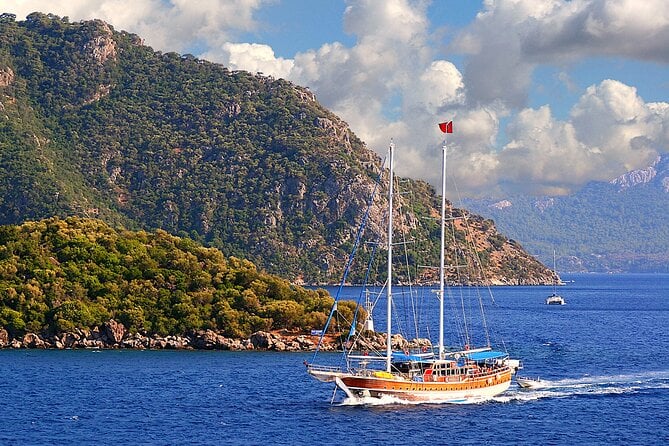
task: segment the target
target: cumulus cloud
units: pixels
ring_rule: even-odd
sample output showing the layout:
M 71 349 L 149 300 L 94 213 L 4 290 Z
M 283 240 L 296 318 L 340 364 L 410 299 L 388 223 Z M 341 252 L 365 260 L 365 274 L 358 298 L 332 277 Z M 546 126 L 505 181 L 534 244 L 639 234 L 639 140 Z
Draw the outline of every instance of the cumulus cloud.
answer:
M 460 33 L 451 44 L 452 50 L 469 54 L 465 70 L 465 79 L 470 100 L 486 102 L 500 100 L 512 108 L 520 108 L 525 104 L 533 72 L 538 64 L 559 64 L 573 62 L 589 56 L 613 56 L 664 63 L 669 62 L 669 2 L 662 0 L 645 0 L 641 2 L 634 0 L 486 0 L 484 10 L 478 14 L 476 20 Z
M 207 52 L 200 55 L 201 58 L 219 62 L 232 69 L 238 69 L 253 72 L 260 72 L 283 78 L 288 78 L 294 65 L 292 60 L 276 57 L 273 50 L 270 46 L 262 44 L 238 43 L 224 43 L 218 48 Z
M 186 52 L 195 45 L 219 46 L 231 39 L 239 32 L 254 30 L 257 25 L 253 17 L 255 11 L 273 0 L 198 0 L 197 2 L 185 0 L 101 0 L 97 1 L 85 0 L 52 0 L 48 2 L 41 0 L 3 0 L 2 7 L 4 11 L 11 12 L 22 18 L 35 11 L 69 17 L 73 20 L 101 19 L 111 24 L 116 28 L 139 34 L 147 44 L 164 51 Z
M 498 155 L 499 164 L 495 170 L 496 183 L 502 184 L 507 191 L 543 194 L 547 195 L 565 193 L 591 180 L 607 181 L 629 170 L 647 166 L 669 143 L 666 132 L 669 104 L 663 103 L 645 103 L 638 95 L 635 88 L 614 80 L 605 80 L 598 85 L 589 87 L 572 109 L 568 121 L 555 120 L 548 105 L 537 109 L 525 109 L 518 113 L 508 128 L 509 143 L 504 146 Z
M 442 60 L 435 60 L 421 72 L 417 73 L 416 84 L 421 87 L 412 94 L 407 94 L 405 100 L 405 105 L 408 112 L 421 112 L 435 115 L 443 109 L 454 104 L 462 104 L 465 98 L 464 91 L 464 86 L 462 75 L 455 65 L 450 62 Z
M 550 60 L 556 57 L 570 60 L 576 58 L 593 55 L 611 55 L 665 63 L 669 62 L 669 48 L 666 43 L 669 39 L 669 3 L 663 0 L 646 0 L 641 2 L 634 0 L 582 0 L 567 2 L 556 2 L 537 25 L 532 27 L 523 39 L 523 52 L 539 60 Z

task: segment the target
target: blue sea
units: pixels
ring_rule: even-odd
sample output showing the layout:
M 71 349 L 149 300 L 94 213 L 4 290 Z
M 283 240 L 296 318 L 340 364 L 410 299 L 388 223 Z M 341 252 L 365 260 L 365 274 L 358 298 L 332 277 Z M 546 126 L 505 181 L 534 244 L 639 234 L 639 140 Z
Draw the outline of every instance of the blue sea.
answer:
M 512 357 L 524 360 L 523 375 L 538 376 L 552 383 L 550 389 L 522 390 L 514 383 L 506 393 L 486 403 L 466 405 L 400 404 L 363 405 L 331 404 L 332 386 L 315 381 L 306 374 L 302 361 L 311 359 L 312 353 L 145 351 L 0 351 L 0 445 L 130 444 L 135 445 L 335 445 L 457 444 L 461 445 L 572 444 L 641 444 L 669 444 L 669 275 L 613 275 L 585 274 L 562 276 L 571 282 L 557 290 L 567 301 L 566 306 L 546 306 L 544 300 L 553 287 L 499 287 L 494 289 L 495 305 L 488 310 L 490 322 L 496 326 Z

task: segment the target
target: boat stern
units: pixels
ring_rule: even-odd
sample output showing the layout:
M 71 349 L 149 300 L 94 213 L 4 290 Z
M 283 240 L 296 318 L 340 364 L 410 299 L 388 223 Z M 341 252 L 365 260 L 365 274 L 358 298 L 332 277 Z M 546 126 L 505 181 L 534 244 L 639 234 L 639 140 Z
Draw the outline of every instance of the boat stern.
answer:
M 340 367 L 328 366 L 312 364 L 305 362 L 307 373 L 319 381 L 324 382 L 335 382 L 337 378 L 341 378 L 344 374 Z
M 518 372 L 516 371 L 523 369 L 523 367 L 522 360 L 509 358 L 505 360 L 507 366 L 508 365 L 511 370 L 512 374 L 514 374 Z

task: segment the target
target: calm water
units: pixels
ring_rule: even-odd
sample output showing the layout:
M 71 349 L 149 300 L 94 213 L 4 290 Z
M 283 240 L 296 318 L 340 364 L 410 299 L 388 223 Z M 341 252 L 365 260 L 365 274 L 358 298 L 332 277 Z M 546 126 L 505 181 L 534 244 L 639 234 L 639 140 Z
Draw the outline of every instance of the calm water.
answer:
M 572 275 L 573 282 L 558 290 L 568 303 L 562 307 L 543 305 L 544 298 L 553 290 L 549 287 L 495 288 L 496 305 L 488 313 L 512 356 L 522 358 L 526 367 L 521 373 L 553 381 L 555 388 L 531 391 L 519 390 L 516 385 L 494 401 L 475 405 L 329 405 L 332 388 L 307 377 L 301 361 L 312 358 L 310 353 L 97 351 L 0 351 L 0 445 L 79 444 L 127 444 L 168 445 L 175 444 L 312 445 L 463 444 L 668 444 L 669 436 L 669 275 Z

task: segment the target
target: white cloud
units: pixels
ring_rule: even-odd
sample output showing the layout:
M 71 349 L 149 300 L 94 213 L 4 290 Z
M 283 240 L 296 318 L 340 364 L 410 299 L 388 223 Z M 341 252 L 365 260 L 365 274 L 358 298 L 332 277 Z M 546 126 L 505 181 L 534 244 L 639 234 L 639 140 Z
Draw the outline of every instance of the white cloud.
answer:
M 19 19 L 35 11 L 63 16 L 67 16 L 72 20 L 101 19 L 111 24 L 117 29 L 137 33 L 152 47 L 165 51 L 187 52 L 194 45 L 201 43 L 207 46 L 219 46 L 235 36 L 237 32 L 254 30 L 257 24 L 253 18 L 253 13 L 264 4 L 274 0 L 200 0 L 196 1 L 180 0 L 54 0 L 47 2 L 43 0 L 3 0 L 2 5 L 3 11 L 15 13 Z
M 431 63 L 423 72 L 418 74 L 415 84 L 420 87 L 411 94 L 405 94 L 405 105 L 409 113 L 420 112 L 427 113 L 435 115 L 443 109 L 454 104 L 462 104 L 465 98 L 464 91 L 464 85 L 461 73 L 457 69 L 450 61 L 438 60 Z
M 276 57 L 273 50 L 270 46 L 261 44 L 237 43 L 225 43 L 217 50 L 212 50 L 201 55 L 201 57 L 209 60 L 213 60 L 223 64 L 231 69 L 239 69 L 255 73 L 260 72 L 278 77 L 287 78 L 295 63 L 291 60 Z
M 522 47 L 525 34 L 561 2 L 557 0 L 486 0 L 484 10 L 478 14 L 476 20 L 457 36 L 451 46 L 453 50 L 469 54 L 465 70 L 465 79 L 469 100 L 473 103 L 484 103 L 500 101 L 513 107 L 521 107 L 526 101 L 534 63 L 524 58 Z
M 358 1 L 348 1 L 349 5 L 346 9 L 344 19 L 344 28 L 348 33 L 357 35 L 366 40 L 385 42 L 395 41 L 402 44 L 416 39 L 420 41 L 429 23 L 425 15 L 427 3 L 404 0 L 391 0 L 380 2 L 376 0 L 360 0 Z
M 549 0 L 486 0 L 484 11 L 478 14 L 476 20 L 460 33 L 451 45 L 452 49 L 471 55 L 464 70 L 469 100 L 481 102 L 501 100 L 510 107 L 519 108 L 525 105 L 533 71 L 538 64 L 560 64 L 579 60 L 589 56 L 614 56 L 669 63 L 669 3 L 665 0 Z
M 549 107 L 522 110 L 508 127 L 509 142 L 498 155 L 499 164 L 495 173 L 497 179 L 508 191 L 545 194 L 556 194 L 563 193 L 592 180 L 607 181 L 629 170 L 647 166 L 661 151 L 669 146 L 666 129 L 669 124 L 669 103 L 646 103 L 636 94 L 636 89 L 616 81 L 606 80 L 597 85 L 589 87 L 572 110 L 568 121 L 558 121 L 552 115 Z
M 570 60 L 591 55 L 609 55 L 669 63 L 669 49 L 666 44 L 669 40 L 669 3 L 664 0 L 579 0 L 569 2 L 561 1 L 537 23 L 533 26 L 523 39 L 523 49 L 526 54 L 538 60 L 547 61 L 559 57 Z
M 590 86 L 572 110 L 571 116 L 578 138 L 592 150 L 604 154 L 605 165 L 614 171 L 614 175 L 620 174 L 622 169 L 626 170 L 642 167 L 660 151 L 665 150 L 669 142 L 662 133 L 662 126 L 667 124 L 666 116 L 657 113 L 658 104 L 652 106 L 646 103 L 638 96 L 635 88 L 612 80 L 606 80 L 597 86 Z
M 500 164 L 497 171 L 498 181 L 502 182 L 507 190 L 515 192 L 531 192 L 543 194 L 556 194 L 563 193 L 570 187 L 589 179 L 583 169 L 592 164 L 592 152 L 576 137 L 574 127 L 568 122 L 561 122 L 554 119 L 549 106 L 543 106 L 538 109 L 525 109 L 517 115 L 508 128 L 509 143 L 505 145 L 499 155 Z

